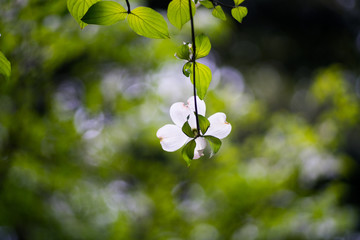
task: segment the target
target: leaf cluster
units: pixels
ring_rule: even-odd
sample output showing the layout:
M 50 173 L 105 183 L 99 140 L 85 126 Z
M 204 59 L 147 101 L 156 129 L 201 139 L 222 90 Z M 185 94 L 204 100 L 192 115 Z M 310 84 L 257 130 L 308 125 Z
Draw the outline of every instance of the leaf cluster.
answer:
M 193 72 L 195 71 L 196 87 L 197 93 L 200 99 L 204 99 L 208 88 L 212 78 L 212 74 L 210 68 L 204 64 L 196 62 L 197 59 L 205 57 L 208 55 L 211 49 L 211 44 L 209 39 L 206 35 L 203 34 L 196 36 L 195 41 L 196 49 L 194 54 L 193 46 L 189 43 L 185 43 L 178 48 L 175 54 L 176 57 L 187 61 L 183 67 L 183 73 L 186 77 L 190 77 L 191 82 L 194 83 L 194 76 Z
M 114 1 L 86 0 L 68 0 L 67 3 L 68 10 L 82 28 L 83 28 L 88 24 L 107 25 L 111 25 L 123 20 L 127 19 L 130 28 L 139 35 L 150 38 L 156 38 L 158 39 L 169 38 L 169 34 L 167 24 L 162 15 L 150 8 L 146 7 L 138 7 L 131 11 L 129 6 L 127 11 L 122 5 Z M 195 4 L 192 0 L 190 1 L 191 11 L 190 12 L 189 0 L 172 0 L 169 4 L 167 14 L 170 23 L 179 29 L 191 19 L 190 13 L 194 16 L 196 12 L 196 8 Z M 208 9 L 213 9 L 212 14 L 213 16 L 226 21 L 226 16 L 219 2 L 212 0 L 204 0 L 199 2 Z M 234 18 L 241 23 L 243 18 L 248 14 L 247 7 L 239 6 L 244 0 L 234 0 L 235 5 L 232 8 L 231 13 Z
M 211 14 L 215 17 L 225 21 L 226 20 L 226 16 L 221 6 L 222 5 L 221 3 L 216 1 L 217 0 L 204 0 L 199 2 L 205 7 L 209 9 L 213 9 Z M 238 22 L 242 23 L 243 18 L 247 16 L 248 11 L 246 7 L 240 6 L 239 5 L 245 0 L 234 0 L 235 5 L 231 7 L 231 14 L 235 20 L 236 19 Z
M 127 10 L 119 3 L 112 1 L 86 0 L 67 0 L 68 8 L 73 17 L 77 20 L 81 28 L 85 28 L 86 24 L 111 25 L 121 21 L 126 20 L 130 28 L 139 35 L 150 38 L 160 39 L 169 38 L 169 34 L 167 24 L 162 15 L 150 8 L 146 7 L 138 7 L 132 10 L 127 0 L 128 8 Z M 178 48 L 175 57 L 188 61 L 183 65 L 183 73 L 186 77 L 190 77 L 191 82 L 196 86 L 197 93 L 200 99 L 204 99 L 212 77 L 210 68 L 203 64 L 195 61 L 198 59 L 207 56 L 211 49 L 211 43 L 207 36 L 202 34 L 196 37 L 194 47 L 189 43 L 185 43 Z M 180 29 L 196 14 L 196 8 L 195 4 L 199 1 L 179 0 L 173 0 L 168 4 L 167 16 L 171 24 Z M 213 10 L 212 14 L 216 17 L 226 21 L 226 16 L 219 2 L 212 0 L 204 0 L 199 2 L 204 6 Z M 245 0 L 234 0 L 235 5 L 232 9 L 231 14 L 237 21 L 242 22 L 242 20 L 247 14 L 247 7 L 238 6 Z
M 150 38 L 159 39 L 164 39 L 169 38 L 169 34 L 167 24 L 165 20 L 161 14 L 150 8 L 146 7 L 138 7 L 132 10 L 126 10 L 123 6 L 118 3 L 113 1 L 83 0 L 68 0 L 68 8 L 70 12 L 83 29 L 87 24 L 108 25 L 112 25 L 120 21 L 126 20 L 130 28 L 139 35 Z
M 199 137 L 202 137 L 206 139 L 210 146 L 211 150 L 211 152 L 210 157 L 217 153 L 218 152 L 220 148 L 222 143 L 221 140 L 213 136 L 207 135 L 206 134 L 207 131 L 210 126 L 210 124 L 209 120 L 205 117 L 201 115 L 198 115 L 200 131 L 202 132 L 198 133 L 196 129 L 191 129 L 190 125 L 189 124 L 187 120 L 182 127 L 182 131 L 189 137 L 193 139 L 190 141 L 183 147 L 182 152 L 182 156 L 183 158 L 186 162 L 189 167 L 190 165 L 192 160 L 193 160 L 196 143 L 195 139 Z

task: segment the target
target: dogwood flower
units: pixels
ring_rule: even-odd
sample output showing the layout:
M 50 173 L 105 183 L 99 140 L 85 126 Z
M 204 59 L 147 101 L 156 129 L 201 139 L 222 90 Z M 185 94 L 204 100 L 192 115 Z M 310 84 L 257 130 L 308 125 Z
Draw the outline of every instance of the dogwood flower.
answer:
M 211 136 L 220 139 L 226 138 L 231 131 L 231 125 L 226 120 L 226 115 L 220 112 L 214 114 L 208 118 L 210 125 L 204 134 L 200 130 L 200 135 L 197 131 L 195 111 L 194 97 L 190 97 L 187 101 L 187 104 L 180 102 L 174 103 L 170 108 L 170 116 L 174 124 L 167 124 L 159 129 L 155 135 L 160 139 L 160 143 L 164 151 L 173 152 L 179 149 L 190 141 L 195 139 L 196 144 L 193 159 L 197 159 L 203 156 L 203 152 L 207 145 L 205 138 L 207 136 Z M 206 107 L 205 102 L 197 97 L 198 114 L 205 117 Z M 191 129 L 194 134 L 194 137 L 190 137 L 183 132 L 182 128 L 186 122 L 187 120 Z

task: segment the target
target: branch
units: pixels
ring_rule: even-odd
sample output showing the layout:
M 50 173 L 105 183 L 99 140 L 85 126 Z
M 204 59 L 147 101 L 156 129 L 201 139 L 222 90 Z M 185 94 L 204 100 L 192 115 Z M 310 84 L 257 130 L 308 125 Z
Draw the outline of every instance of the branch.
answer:
M 211 0 L 211 2 L 212 2 L 214 6 L 220 5 L 221 6 L 229 8 L 233 8 L 237 6 L 235 6 L 226 4 L 216 0 Z
M 131 14 L 129 13 L 131 13 L 129 1 L 127 0 L 126 1 L 127 6 L 128 10 L 127 13 Z
M 191 27 L 192 43 L 193 53 L 191 61 L 193 64 L 193 87 L 194 103 L 195 109 L 196 125 L 198 134 L 196 137 L 200 136 L 200 128 L 198 114 L 197 102 L 196 95 L 196 79 L 195 77 L 196 51 L 195 36 L 194 23 L 191 5 L 191 1 L 193 0 L 189 0 L 189 5 L 190 19 Z

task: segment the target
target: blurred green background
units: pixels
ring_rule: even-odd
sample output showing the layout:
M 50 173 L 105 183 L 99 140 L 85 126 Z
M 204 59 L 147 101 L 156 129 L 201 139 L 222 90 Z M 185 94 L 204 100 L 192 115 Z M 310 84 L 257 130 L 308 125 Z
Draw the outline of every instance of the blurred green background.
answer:
M 202 60 L 212 68 L 213 78 L 206 100 L 208 116 L 216 112 L 225 112 L 234 130 L 224 141 L 220 152 L 213 158 L 196 160 L 188 169 L 179 152 L 172 153 L 164 152 L 155 136 L 157 129 L 171 121 L 168 110 L 172 103 L 187 100 L 192 93 L 190 81 L 181 74 L 182 62 L 173 57 L 177 45 L 190 40 L 189 25 L 180 31 L 169 25 L 171 40 L 151 40 L 135 35 L 124 22 L 105 27 L 88 26 L 82 31 L 68 12 L 65 0 L 0 0 L 0 49 L 12 63 L 12 76 L 10 80 L 0 79 L 0 239 L 12 240 L 33 239 L 137 239 L 188 240 L 318 239 L 355 240 L 360 238 L 359 206 L 360 162 L 360 3 L 355 0 L 302 1 L 268 0 L 244 1 L 250 12 L 240 25 L 229 16 L 226 22 L 213 18 L 207 9 L 199 7 L 196 14 L 196 32 L 208 34 L 212 43 L 211 55 Z M 133 7 L 143 5 L 152 7 L 165 15 L 169 1 L 131 1 Z

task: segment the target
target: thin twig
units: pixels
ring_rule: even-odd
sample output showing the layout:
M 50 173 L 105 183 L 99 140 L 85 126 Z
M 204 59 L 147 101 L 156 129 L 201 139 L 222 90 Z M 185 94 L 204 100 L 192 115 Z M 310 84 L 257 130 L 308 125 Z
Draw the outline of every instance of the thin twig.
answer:
M 219 1 L 213 0 L 210 1 L 214 4 L 212 5 L 216 6 L 219 5 L 225 7 L 230 8 L 234 8 L 237 6 L 231 5 L 230 5 L 223 3 Z
M 193 64 L 193 84 L 194 100 L 195 110 L 196 124 L 198 135 L 196 136 L 197 138 L 200 134 L 200 127 L 199 123 L 198 112 L 196 94 L 196 80 L 195 76 L 196 54 L 195 33 L 194 27 L 194 23 L 191 5 L 191 1 L 193 0 L 189 0 L 189 7 L 190 17 L 191 27 L 192 43 L 193 53 L 191 61 Z
M 127 13 L 131 14 L 129 13 L 131 13 L 130 5 L 128 0 L 126 0 L 127 7 L 128 9 Z

